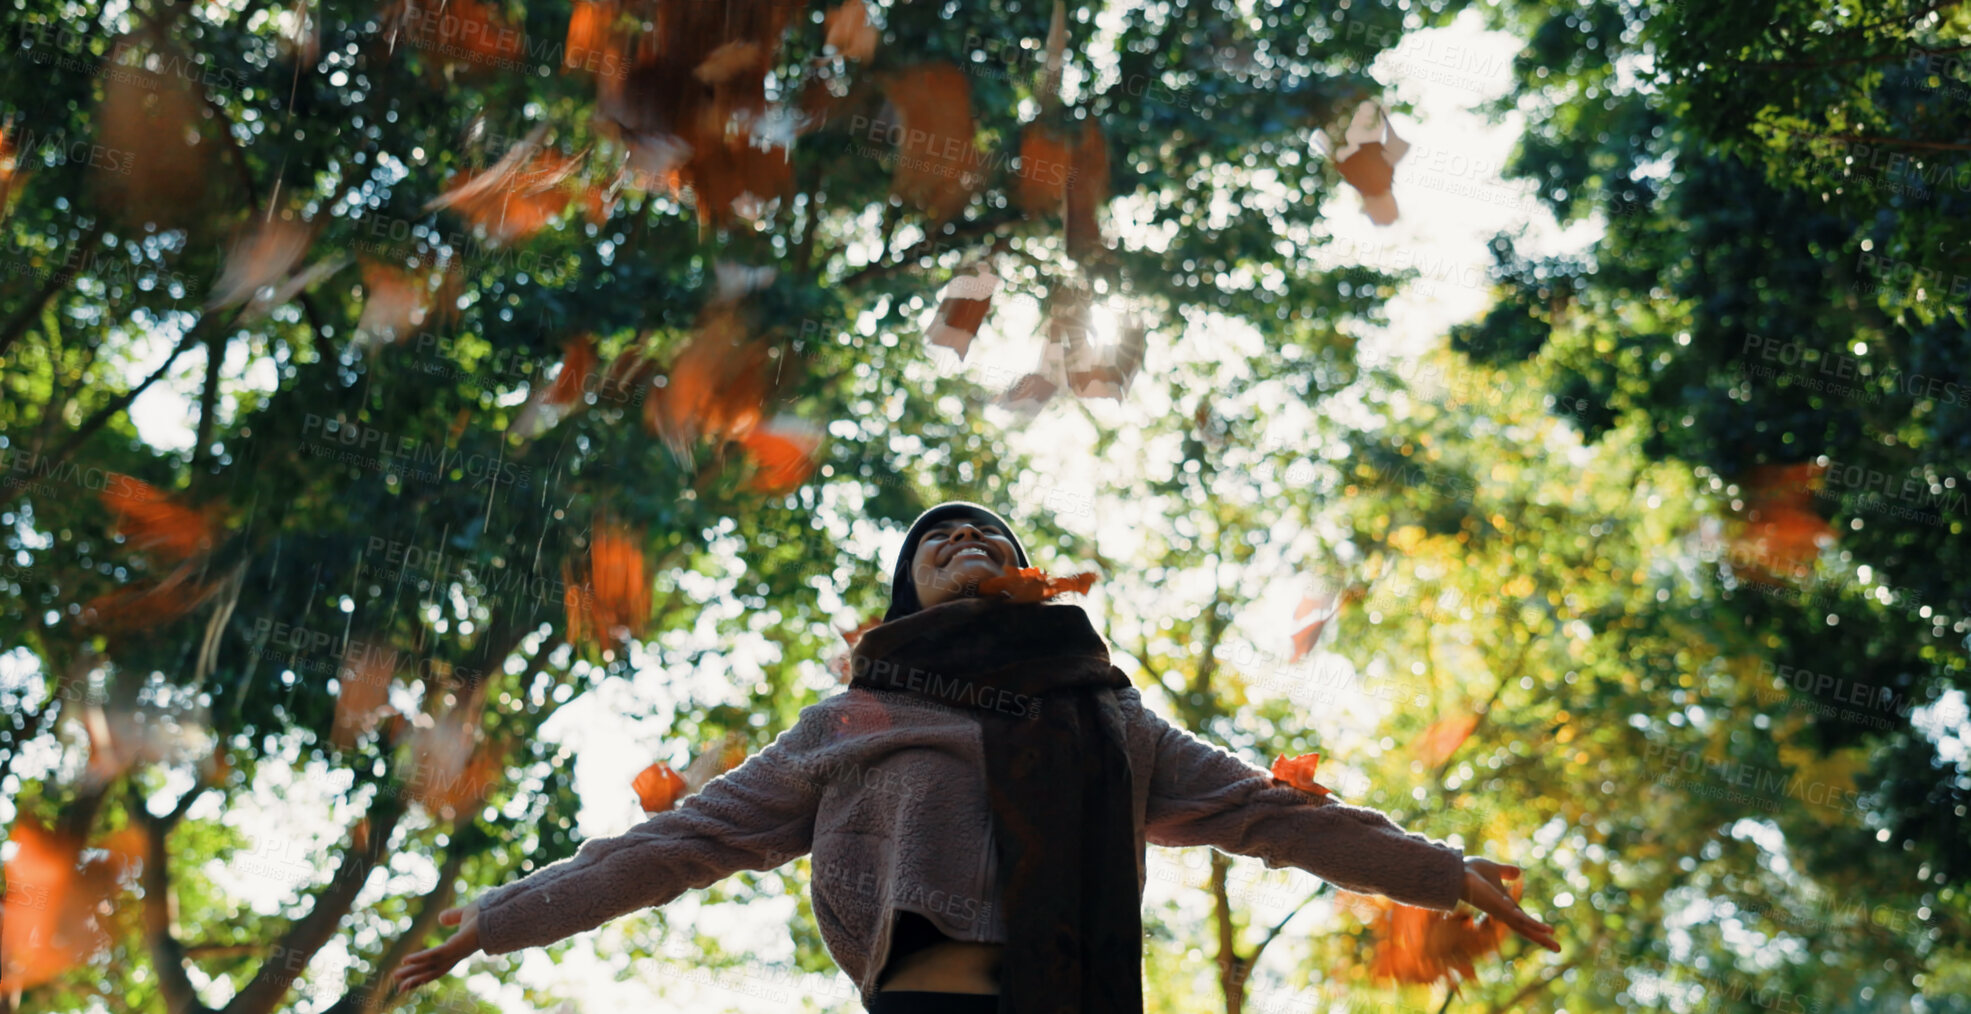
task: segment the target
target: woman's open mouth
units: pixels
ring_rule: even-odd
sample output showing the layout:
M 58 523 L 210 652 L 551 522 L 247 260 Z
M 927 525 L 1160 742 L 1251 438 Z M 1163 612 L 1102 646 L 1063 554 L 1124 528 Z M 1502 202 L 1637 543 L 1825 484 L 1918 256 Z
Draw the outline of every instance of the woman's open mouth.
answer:
M 946 566 L 974 557 L 990 561 L 994 559 L 990 552 L 982 546 L 965 546 L 953 552 L 946 561 Z

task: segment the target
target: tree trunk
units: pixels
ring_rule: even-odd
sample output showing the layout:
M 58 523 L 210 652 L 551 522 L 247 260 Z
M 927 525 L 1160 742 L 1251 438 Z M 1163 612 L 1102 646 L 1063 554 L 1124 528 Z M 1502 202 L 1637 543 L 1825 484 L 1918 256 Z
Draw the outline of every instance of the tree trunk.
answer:
M 1230 860 L 1226 855 L 1214 849 L 1210 856 L 1211 879 L 1210 884 L 1214 902 L 1214 915 L 1218 944 L 1217 960 L 1221 990 L 1225 998 L 1226 1014 L 1243 1014 L 1245 967 L 1235 950 L 1235 929 L 1227 882 Z
M 345 850 L 332 880 L 317 893 L 313 907 L 306 915 L 294 921 L 249 982 L 221 1009 L 219 1014 L 273 1014 L 318 951 L 330 941 L 373 870 L 386 855 L 392 833 L 407 809 L 401 797 L 383 794 L 372 805 L 351 845 Z

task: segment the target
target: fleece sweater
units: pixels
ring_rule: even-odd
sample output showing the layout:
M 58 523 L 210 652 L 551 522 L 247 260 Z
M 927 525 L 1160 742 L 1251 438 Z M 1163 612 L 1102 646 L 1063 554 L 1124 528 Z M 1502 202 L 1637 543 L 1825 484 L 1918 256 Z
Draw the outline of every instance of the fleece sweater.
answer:
M 962 710 L 902 695 L 852 688 L 801 710 L 798 721 L 759 753 L 677 804 L 619 836 L 590 840 L 575 855 L 481 896 L 478 924 L 483 949 L 492 955 L 551 943 L 638 909 L 661 905 L 741 870 L 764 871 L 811 854 L 811 901 L 824 944 L 870 1005 L 888 956 L 896 912 L 915 911 L 956 940 L 1005 943 L 1005 919 L 996 906 L 997 876 L 979 723 Z M 1144 846 L 1212 846 L 1229 853 L 1257 857 L 1270 869 L 1297 867 L 1344 889 L 1438 910 L 1455 910 L 1463 893 L 1463 853 L 1455 847 L 1401 829 L 1380 812 L 1308 794 L 1166 722 L 1144 706 L 1135 687 L 1115 691 L 1127 724 L 1139 894 L 1147 881 Z

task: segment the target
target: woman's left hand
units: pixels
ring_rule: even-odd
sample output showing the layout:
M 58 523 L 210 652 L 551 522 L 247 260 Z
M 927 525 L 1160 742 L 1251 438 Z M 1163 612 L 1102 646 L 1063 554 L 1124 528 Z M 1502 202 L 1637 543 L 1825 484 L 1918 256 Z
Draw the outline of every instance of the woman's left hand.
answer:
M 1476 857 L 1466 857 L 1462 900 L 1474 906 L 1534 943 L 1554 952 L 1560 952 L 1553 927 L 1533 918 L 1519 907 L 1508 891 L 1503 881 L 1507 879 L 1519 880 L 1522 872 L 1519 868 Z

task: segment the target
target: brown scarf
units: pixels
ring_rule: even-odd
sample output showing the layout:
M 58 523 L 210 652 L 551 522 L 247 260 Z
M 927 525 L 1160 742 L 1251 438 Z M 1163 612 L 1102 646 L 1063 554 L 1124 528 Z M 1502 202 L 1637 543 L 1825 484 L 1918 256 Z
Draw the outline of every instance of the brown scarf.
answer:
M 1141 916 L 1126 730 L 1113 691 L 1131 684 L 1109 661 L 1107 645 L 1079 606 L 1056 604 L 1015 605 L 984 599 L 957 599 L 880 624 L 861 636 L 851 656 L 852 686 L 885 693 L 902 693 L 973 715 L 980 723 L 1008 940 L 1003 951 L 999 1008 L 1002 1014 L 1141 1014 Z

